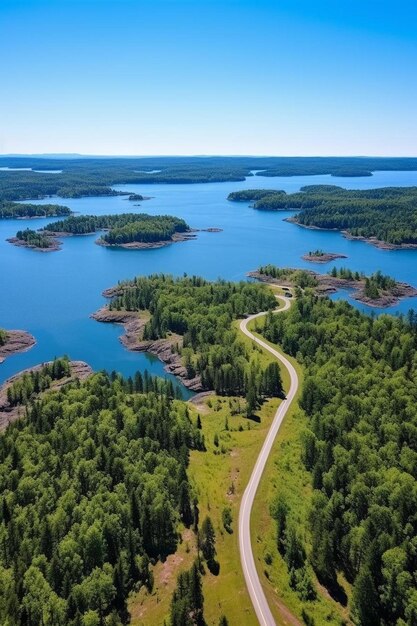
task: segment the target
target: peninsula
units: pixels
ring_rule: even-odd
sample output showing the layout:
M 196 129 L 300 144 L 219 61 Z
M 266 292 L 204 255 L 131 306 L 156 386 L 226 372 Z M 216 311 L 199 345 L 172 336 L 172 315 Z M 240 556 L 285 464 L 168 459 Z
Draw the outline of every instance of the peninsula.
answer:
M 417 187 L 390 187 L 361 190 L 348 190 L 334 185 L 312 185 L 302 187 L 299 192 L 288 194 L 282 191 L 263 195 L 253 204 L 254 209 L 275 211 L 286 210 L 300 210 L 296 216 L 286 218 L 287 221 L 309 228 L 341 231 L 348 238 L 360 239 L 384 249 L 417 248 Z
M 268 265 L 248 273 L 250 277 L 267 283 L 285 286 L 299 287 L 303 289 L 312 288 L 317 295 L 327 295 L 336 292 L 341 289 L 350 289 L 354 292 L 352 296 L 355 300 L 372 307 L 383 308 L 395 305 L 403 298 L 417 296 L 417 289 L 407 283 L 395 281 L 392 277 L 383 275 L 379 270 L 369 277 L 360 272 L 353 272 L 349 269 L 334 267 L 329 274 L 322 274 L 309 270 L 304 270 L 289 268 L 279 268 L 272 265 Z

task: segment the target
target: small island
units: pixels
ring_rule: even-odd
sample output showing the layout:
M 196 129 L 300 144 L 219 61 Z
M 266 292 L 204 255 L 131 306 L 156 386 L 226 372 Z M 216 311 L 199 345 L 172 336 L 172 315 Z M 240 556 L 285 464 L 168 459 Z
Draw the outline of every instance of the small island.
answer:
M 140 194 L 135 193 L 131 193 L 128 197 L 127 199 L 130 201 L 142 201 L 149 198 L 146 198 Z
M 302 289 L 313 289 L 317 295 L 324 296 L 336 292 L 341 289 L 349 289 L 353 291 L 352 298 L 371 307 L 384 308 L 392 306 L 404 298 L 417 296 L 417 289 L 407 283 L 395 281 L 396 280 L 377 271 L 370 276 L 344 268 L 333 268 L 329 274 L 322 274 L 309 270 L 303 270 L 291 268 L 280 268 L 273 265 L 267 265 L 248 273 L 250 277 L 267 283 L 290 287 L 298 287 Z
M 47 235 L 40 231 L 36 231 L 28 229 L 17 232 L 15 237 L 9 238 L 6 240 L 15 246 L 27 248 L 41 252 L 47 252 L 59 250 L 61 246 L 60 242 L 55 238 Z
M 6 358 L 15 354 L 27 351 L 36 344 L 35 338 L 28 332 L 21 330 L 6 330 L 0 328 L 0 363 L 4 362 Z
M 27 405 L 40 395 L 48 391 L 57 390 L 76 380 L 84 380 L 93 373 L 92 368 L 86 363 L 82 361 L 70 361 L 66 356 L 22 371 L 8 379 L 0 388 L 0 432 L 4 431 L 9 424 L 25 415 Z
M 303 260 L 314 263 L 320 263 L 324 264 L 335 260 L 341 258 L 347 258 L 347 255 L 342 254 L 338 253 L 333 253 L 325 252 L 320 249 L 314 251 L 310 251 L 301 257 Z

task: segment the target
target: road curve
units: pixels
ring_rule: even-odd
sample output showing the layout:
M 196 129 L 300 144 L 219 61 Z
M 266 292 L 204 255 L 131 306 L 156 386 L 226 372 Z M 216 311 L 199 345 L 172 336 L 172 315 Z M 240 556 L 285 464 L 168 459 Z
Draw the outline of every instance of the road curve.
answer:
M 252 320 L 267 313 L 259 313 L 242 320 L 240 324 L 240 330 L 247 336 L 270 353 L 286 367 L 290 377 L 290 386 L 286 399 L 282 401 L 276 412 L 269 430 L 242 498 L 239 514 L 239 547 L 243 572 L 249 593 L 258 619 L 261 626 L 275 626 L 276 623 L 269 606 L 259 578 L 255 563 L 251 544 L 250 525 L 251 511 L 260 480 L 277 434 L 285 416 L 297 392 L 299 383 L 297 374 L 295 369 L 288 359 L 261 339 L 252 334 L 247 328 L 247 324 Z M 288 310 L 291 304 L 290 300 L 283 296 L 275 296 L 284 302 L 284 306 L 275 312 L 279 313 Z

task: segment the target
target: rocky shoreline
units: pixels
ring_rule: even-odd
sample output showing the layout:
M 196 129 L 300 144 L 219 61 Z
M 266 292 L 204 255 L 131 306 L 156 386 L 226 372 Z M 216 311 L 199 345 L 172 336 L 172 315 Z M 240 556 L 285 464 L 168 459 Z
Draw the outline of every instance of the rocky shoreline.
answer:
M 33 245 L 23 240 L 21 240 L 16 237 L 12 237 L 5 240 L 15 246 L 25 248 L 39 252 L 43 253 L 57 251 L 61 249 L 62 243 L 58 241 L 55 237 L 52 237 L 48 235 L 49 243 L 48 247 L 44 248 Z
M 28 332 L 21 330 L 6 330 L 7 338 L 6 343 L 0 347 L 0 364 L 4 362 L 6 358 L 15 354 L 27 351 L 33 347 L 36 343 L 35 338 Z
M 26 407 L 22 405 L 10 406 L 7 397 L 7 391 L 9 387 L 26 373 L 35 372 L 41 369 L 47 364 L 43 363 L 36 366 L 24 370 L 6 380 L 4 384 L 0 387 L 0 432 L 4 431 L 9 424 L 24 416 L 26 412 Z M 84 380 L 90 376 L 93 372 L 92 368 L 86 363 L 82 361 L 70 361 L 71 376 L 59 380 L 53 381 L 51 387 L 43 393 L 50 391 L 59 389 L 68 384 L 76 379 Z
M 172 335 L 168 338 L 155 340 L 142 340 L 143 330 L 148 318 L 140 317 L 137 312 L 109 310 L 107 306 L 104 306 L 90 316 L 98 322 L 122 324 L 125 332 L 119 339 L 126 349 L 132 351 L 147 352 L 159 358 L 164 364 L 165 371 L 176 376 L 187 389 L 198 392 L 203 390 L 201 379 L 198 375 L 190 380 L 187 375 L 187 371 L 183 364 L 177 350 L 182 347 L 182 337 L 178 335 Z M 106 297 L 111 297 L 117 294 L 120 290 L 116 287 L 105 290 L 102 294 Z
M 337 232 L 341 233 L 344 238 L 354 241 L 360 241 L 374 246 L 380 249 L 387 250 L 417 249 L 417 244 L 412 243 L 394 244 L 380 240 L 375 237 L 354 236 L 346 230 L 340 230 L 336 228 L 322 228 L 312 225 L 307 225 L 300 223 L 296 220 L 296 216 L 284 218 L 284 221 L 295 224 L 300 227 L 310 230 Z
M 318 295 L 327 295 L 335 293 L 341 289 L 353 291 L 351 298 L 368 306 L 378 308 L 386 308 L 398 304 L 399 301 L 405 298 L 417 296 L 417 289 L 409 284 L 402 282 L 396 282 L 395 287 L 389 292 L 383 293 L 379 298 L 371 299 L 364 294 L 365 280 L 346 279 L 323 274 L 310 270 L 305 270 L 289 269 L 290 272 L 304 271 L 312 276 L 316 279 L 318 284 L 314 289 Z M 252 271 L 247 274 L 249 277 L 254 278 L 262 282 L 290 287 L 295 286 L 293 281 L 283 278 L 276 279 L 267 275 L 261 274 L 257 271 Z

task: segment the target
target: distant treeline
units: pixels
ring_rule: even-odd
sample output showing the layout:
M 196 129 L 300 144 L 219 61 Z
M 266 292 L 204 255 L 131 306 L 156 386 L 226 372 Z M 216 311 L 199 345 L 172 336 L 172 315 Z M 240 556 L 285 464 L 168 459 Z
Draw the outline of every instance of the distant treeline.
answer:
M 111 187 L 122 184 L 187 183 L 241 181 L 255 170 L 261 170 L 257 176 L 288 176 L 330 174 L 336 176 L 370 176 L 372 171 L 391 170 L 396 171 L 405 170 L 410 171 L 417 170 L 417 158 L 366 158 L 306 157 L 293 158 L 289 157 L 167 157 L 141 158 L 64 158 L 2 157 L 0 161 L 0 167 L 31 167 L 38 170 L 59 169 L 63 173 L 53 173 L 26 171 L 0 171 L 0 200 L 21 200 L 56 195 L 64 197 L 78 197 L 82 195 L 106 195 L 113 194 Z M 147 173 L 154 170 L 161 170 L 153 173 Z
M 71 210 L 68 207 L 54 204 L 36 205 L 32 204 L 23 204 L 11 202 L 0 202 L 0 219 L 21 218 L 46 217 L 65 216 L 71 214 Z
M 224 281 L 210 282 L 198 277 L 176 279 L 167 275 L 154 275 L 146 278 L 139 277 L 118 285 L 118 294 L 111 299 L 110 308 L 115 310 L 150 311 L 151 317 L 144 330 L 143 338 L 149 340 L 164 338 L 173 332 L 183 337 L 183 347 L 179 349 L 190 379 L 200 374 L 204 389 L 214 389 L 219 395 L 245 395 L 248 402 L 248 413 L 254 411 L 263 397 L 283 395 L 279 368 L 274 364 L 264 370 L 251 363 L 245 346 L 232 326 L 232 321 L 245 315 L 276 308 L 276 298 L 265 285 L 245 282 L 233 283 Z
M 417 529 L 417 410 L 416 397 L 417 375 L 417 315 L 411 310 L 407 317 L 385 315 L 375 318 L 363 314 L 345 302 L 299 293 L 291 310 L 281 315 L 267 317 L 263 335 L 305 365 L 305 377 L 300 404 L 308 416 L 308 425 L 303 437 L 303 460 L 310 474 L 313 488 L 309 526 L 310 536 L 304 544 L 305 533 L 288 501 L 279 493 L 272 509 L 277 522 L 277 545 L 288 565 L 291 583 L 303 599 L 312 599 L 306 595 L 305 574 L 310 561 L 321 582 L 340 598 L 343 593 L 338 584 L 337 572 L 342 572 L 353 589 L 353 622 L 363 626 L 413 624 L 416 616 L 416 588 L 415 584 Z
M 198 529 L 198 506 L 187 477 L 190 449 L 205 449 L 201 432 L 191 420 L 187 404 L 174 399 L 172 384 L 138 374 L 128 381 L 115 374 L 98 373 L 81 382 L 77 381 L 40 395 L 31 392 L 35 384 L 40 392 L 50 376 L 61 376 L 62 372 L 53 372 L 60 365 L 59 359 L 48 373 L 44 372 L 24 380 L 19 400 L 28 401 L 26 417 L 9 426 L 0 439 L 0 624 L 75 626 L 83 624 L 127 624 L 130 620 L 127 605 L 128 593 L 143 586 L 152 591 L 153 579 L 150 564 L 176 550 L 179 539 L 179 523 Z M 11 392 L 14 399 L 17 390 L 14 385 Z
M 266 197 L 278 195 L 285 195 L 284 191 L 277 190 L 259 189 L 249 189 L 229 193 L 228 198 L 229 201 L 244 202 L 254 201 L 258 201 Z

